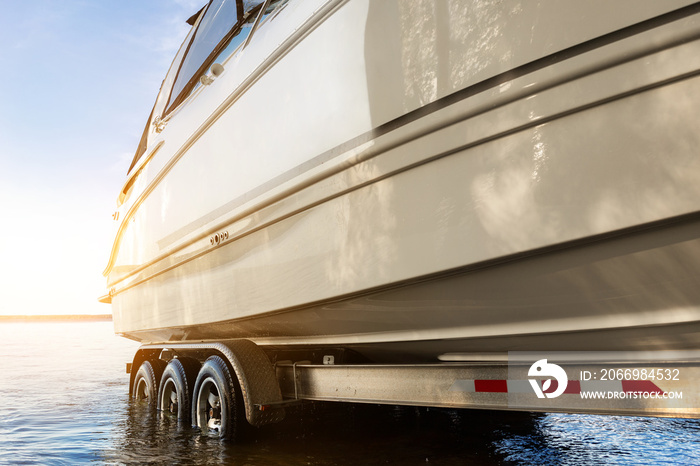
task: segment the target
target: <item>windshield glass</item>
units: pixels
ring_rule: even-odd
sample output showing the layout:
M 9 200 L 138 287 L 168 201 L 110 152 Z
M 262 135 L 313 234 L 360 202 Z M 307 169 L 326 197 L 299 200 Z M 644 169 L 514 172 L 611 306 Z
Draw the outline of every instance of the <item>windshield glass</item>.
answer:
M 180 69 L 167 105 L 169 111 L 179 99 L 180 95 L 190 82 L 198 78 L 197 74 L 203 64 L 238 20 L 235 0 L 214 0 L 207 9 L 202 19 Z

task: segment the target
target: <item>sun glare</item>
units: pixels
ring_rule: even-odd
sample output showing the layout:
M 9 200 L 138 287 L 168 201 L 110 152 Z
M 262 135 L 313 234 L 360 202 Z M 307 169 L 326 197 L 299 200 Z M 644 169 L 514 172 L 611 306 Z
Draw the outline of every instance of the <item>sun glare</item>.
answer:
M 90 215 L 59 216 L 53 213 L 58 211 L 49 207 L 43 211 L 40 205 L 47 206 L 29 201 L 15 203 L 15 209 L 6 217 L 15 228 L 4 229 L 0 243 L 2 298 L 0 302 L 0 315 L 59 315 L 110 314 L 110 306 L 98 302 L 97 298 L 104 293 L 105 281 L 101 274 L 109 246 L 108 222 L 97 221 Z

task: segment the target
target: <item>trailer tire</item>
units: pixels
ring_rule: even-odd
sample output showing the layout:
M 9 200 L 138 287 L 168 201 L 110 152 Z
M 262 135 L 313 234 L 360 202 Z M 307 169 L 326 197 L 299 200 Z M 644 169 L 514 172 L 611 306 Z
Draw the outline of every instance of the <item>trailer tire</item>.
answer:
M 195 426 L 200 428 L 203 433 L 212 430 L 218 430 L 218 435 L 222 439 L 234 442 L 241 439 L 247 424 L 242 394 L 236 378 L 225 360 L 219 356 L 211 356 L 205 361 L 200 370 L 193 390 L 192 413 L 192 421 Z
M 146 401 L 155 407 L 160 380 L 165 366 L 165 362 L 159 359 L 151 359 L 143 362 L 139 368 L 134 379 L 132 392 L 134 400 L 141 401 Z
M 192 395 L 195 381 L 199 368 L 199 364 L 196 360 L 188 358 L 178 358 L 170 361 L 164 369 L 159 385 L 157 399 L 157 409 L 162 412 L 169 412 L 177 416 L 178 421 L 186 422 L 190 421 Z

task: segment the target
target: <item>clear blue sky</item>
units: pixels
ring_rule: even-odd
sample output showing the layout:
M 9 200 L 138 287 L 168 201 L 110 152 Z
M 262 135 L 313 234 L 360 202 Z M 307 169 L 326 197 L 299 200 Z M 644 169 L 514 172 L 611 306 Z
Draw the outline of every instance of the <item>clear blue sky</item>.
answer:
M 203 0 L 0 0 L 0 221 L 0 314 L 110 313 L 110 307 L 96 301 L 105 291 L 105 280 L 101 273 L 107 262 L 112 239 L 112 213 L 116 207 L 116 197 L 164 75 L 189 27 L 185 21 L 204 4 Z

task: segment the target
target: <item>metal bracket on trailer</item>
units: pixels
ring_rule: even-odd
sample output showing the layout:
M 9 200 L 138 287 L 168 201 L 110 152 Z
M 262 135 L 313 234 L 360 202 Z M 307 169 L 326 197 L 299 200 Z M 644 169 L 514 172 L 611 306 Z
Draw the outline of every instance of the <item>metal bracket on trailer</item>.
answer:
M 285 400 L 277 402 L 272 402 L 261 404 L 256 404 L 255 408 L 261 411 L 272 409 L 277 409 L 295 406 L 302 404 L 305 400 L 299 400 L 294 399 L 290 400 Z

